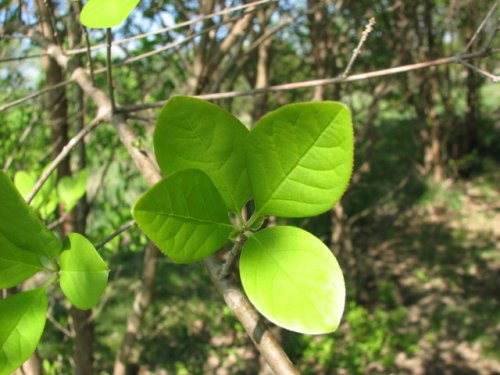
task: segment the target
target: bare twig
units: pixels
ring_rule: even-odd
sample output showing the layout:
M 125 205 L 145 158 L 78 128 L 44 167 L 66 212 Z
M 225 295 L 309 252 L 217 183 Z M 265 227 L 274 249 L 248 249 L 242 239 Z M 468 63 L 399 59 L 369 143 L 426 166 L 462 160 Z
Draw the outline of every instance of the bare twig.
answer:
M 236 239 L 231 249 L 228 254 L 228 257 L 225 262 L 220 269 L 219 278 L 224 279 L 228 277 L 235 261 L 239 255 L 242 247 L 246 240 L 245 236 L 240 235 Z
M 71 83 L 73 83 L 73 80 L 67 80 L 46 88 L 35 92 L 19 99 L 12 101 L 12 102 L 1 105 L 0 106 L 0 112 L 10 108 L 18 105 L 22 103 L 38 97 L 46 93 L 51 91 L 65 86 Z
M 32 118 L 29 124 L 23 131 L 21 135 L 17 141 L 16 145 L 7 158 L 7 159 L 3 167 L 3 171 L 6 172 L 12 163 L 17 152 L 25 141 L 28 136 L 32 130 L 38 119 L 35 117 L 36 118 Z
M 286 91 L 332 84 L 347 83 L 407 72 L 436 66 L 460 62 L 460 60 L 467 60 L 489 56 L 500 51 L 497 49 L 477 52 L 456 56 L 452 56 L 429 61 L 369 72 L 351 75 L 345 78 L 338 77 L 297 82 L 239 91 L 233 91 L 199 95 L 194 97 L 207 100 L 214 100 L 225 99 L 243 96 L 249 96 L 262 93 Z M 168 101 L 164 100 L 158 102 L 133 105 L 120 108 L 120 112 L 132 112 L 161 107 Z
M 473 35 L 470 40 L 465 49 L 465 52 L 468 52 L 472 46 L 474 42 L 483 29 L 489 19 L 495 10 L 498 5 L 499 0 L 496 0 L 494 4 L 478 27 Z
M 47 54 L 29 54 L 31 55 L 16 56 L 12 57 L 0 58 L 0 63 L 3 63 L 15 61 L 20 61 L 28 59 L 44 57 L 45 56 L 47 56 Z
M 98 250 L 101 248 L 116 237 L 122 233 L 126 231 L 135 225 L 135 220 L 130 220 L 115 231 L 106 237 L 98 244 L 94 247 Z
M 371 18 L 370 18 L 368 23 L 365 27 L 357 46 L 354 50 L 352 55 L 344 71 L 341 76 L 345 78 L 346 77 L 348 76 L 354 63 L 361 52 L 361 50 L 368 36 L 371 32 L 373 29 L 374 24 L 375 26 L 375 18 L 373 17 Z
M 90 40 L 87 28 L 83 25 L 82 26 L 84 33 L 86 46 L 85 50 L 86 52 L 89 65 L 90 72 L 90 76 L 93 83 L 95 84 L 95 78 L 93 62 L 91 54 L 91 51 Z
M 461 59 L 459 59 L 459 62 L 463 65 L 486 77 L 490 79 L 495 83 L 499 82 L 500 80 L 500 76 L 498 76 L 488 72 L 485 70 L 475 66 Z
M 48 179 L 52 173 L 58 166 L 67 156 L 71 151 L 86 135 L 92 131 L 102 122 L 103 118 L 97 116 L 88 126 L 84 128 L 68 142 L 45 170 L 40 177 L 36 182 L 31 192 L 26 198 L 26 202 L 29 204 L 42 187 L 43 185 Z
M 131 37 L 118 40 L 113 42 L 112 45 L 119 45 L 124 44 L 154 35 L 163 33 L 201 22 L 207 19 L 212 18 L 245 9 L 251 7 L 265 5 L 269 3 L 274 3 L 278 0 L 260 0 L 258 1 L 252 2 L 237 6 L 226 8 L 220 11 L 197 17 L 191 20 L 180 23 L 153 31 L 148 32 Z M 65 53 L 69 55 L 77 54 L 86 52 L 86 48 L 80 48 L 78 49 L 66 50 Z M 91 47 L 91 50 L 94 50 L 106 48 L 106 44 L 100 44 Z
M 111 28 L 107 28 L 106 31 L 107 48 L 106 53 L 106 68 L 108 85 L 109 93 L 111 103 L 112 115 L 116 110 L 116 106 L 115 102 L 113 82 L 112 75 L 111 49 L 112 35 Z

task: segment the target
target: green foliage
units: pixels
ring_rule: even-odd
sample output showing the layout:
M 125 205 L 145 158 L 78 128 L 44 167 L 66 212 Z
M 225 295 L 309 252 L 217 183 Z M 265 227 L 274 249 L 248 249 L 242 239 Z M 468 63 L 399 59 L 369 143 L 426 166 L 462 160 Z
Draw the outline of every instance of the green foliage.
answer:
M 208 102 L 193 98 L 180 96 L 170 99 L 162 110 L 158 119 L 154 137 L 155 154 L 159 165 L 163 173 L 167 175 L 179 170 L 191 168 L 200 169 L 208 175 L 221 194 L 228 207 L 239 212 L 250 196 L 250 185 L 245 166 L 245 154 L 248 131 L 242 123 L 228 112 Z
M 107 266 L 91 243 L 83 236 L 76 233 L 72 233 L 66 239 L 64 243 L 59 262 L 60 266 L 60 285 L 63 292 L 73 305 L 83 310 L 93 307 L 98 301 L 106 286 L 109 272 Z
M 340 199 L 349 182 L 353 166 L 353 133 L 350 113 L 347 107 L 340 103 L 332 102 L 322 102 L 320 103 L 305 103 L 288 105 L 266 115 L 257 124 L 250 134 L 248 153 L 248 171 L 252 185 L 257 215 L 274 215 L 288 217 L 300 217 L 317 215 L 328 210 Z
M 29 358 L 34 351 L 44 329 L 46 317 L 45 318 L 48 303 L 44 288 L 16 294 L 0 301 L 0 375 L 8 375 L 21 365 L 25 361 Z
M 61 243 L 39 220 L 21 196 L 5 173 L 0 172 L 0 271 L 0 288 L 12 287 L 25 280 L 41 269 L 47 263 L 60 253 Z
M 82 169 L 76 174 L 72 176 L 65 176 L 58 182 L 57 187 L 57 191 L 60 199 L 64 206 L 65 211 L 69 212 L 75 207 L 79 199 L 85 194 L 88 177 L 88 172 L 86 169 Z
M 203 259 L 214 252 L 237 233 L 241 240 L 249 237 L 241 252 L 240 269 L 243 286 L 250 299 L 264 316 L 277 324 L 294 331 L 315 334 L 331 332 L 338 327 L 344 309 L 345 289 L 342 273 L 334 256 L 322 242 L 311 234 L 294 227 L 278 227 L 258 232 L 264 216 L 273 214 L 296 217 L 311 216 L 328 210 L 338 200 L 345 190 L 351 175 L 353 158 L 353 134 L 350 113 L 346 106 L 336 102 L 305 103 L 286 106 L 265 116 L 249 135 L 244 125 L 229 113 L 207 102 L 187 97 L 174 97 L 162 109 L 154 136 L 155 151 L 159 165 L 166 177 L 143 195 L 134 206 L 133 214 L 137 223 L 165 254 L 177 262 L 190 263 Z M 256 211 L 246 223 L 239 212 L 251 194 L 255 198 Z M 238 216 L 232 226 L 228 218 L 232 211 Z
M 226 241 L 233 228 L 229 220 L 224 202 L 219 193 L 206 174 L 199 170 L 187 169 L 173 174 L 164 179 L 143 195 L 136 203 L 133 209 L 134 218 L 142 229 L 164 253 L 177 262 L 182 263 L 191 263 L 203 259 L 218 250 Z
M 342 272 L 332 252 L 315 236 L 299 228 L 278 226 L 265 229 L 251 236 L 243 247 L 240 262 L 240 273 L 243 286 L 250 300 L 264 316 L 278 325 L 293 331 L 311 334 L 332 332 L 338 327 L 344 307 L 345 295 L 345 287 Z
M 61 268 L 61 287 L 68 298 L 76 306 L 82 309 L 89 308 L 95 304 L 103 291 L 107 281 L 107 267 L 88 240 L 79 234 L 70 234 L 63 247 L 59 239 L 43 225 L 5 173 L 0 170 L 0 288 L 9 288 L 17 285 L 40 271 L 46 271 L 54 274 L 52 282 L 56 280 L 55 273 Z M 44 328 L 48 301 L 43 288 L 20 293 L 0 301 L 0 374 L 8 374 L 22 364 L 35 350 Z M 18 185 L 26 187 L 27 178 L 28 174 L 18 174 Z
M 141 0 L 89 0 L 82 10 L 80 17 L 81 23 L 87 27 L 96 28 L 110 28 L 121 24 L 138 4 Z
M 42 219 L 46 219 L 54 212 L 57 207 L 58 201 L 57 192 L 55 188 L 57 176 L 54 172 L 49 178 L 30 204 L 41 217 Z M 14 181 L 15 186 L 25 199 L 31 192 L 36 182 L 36 174 L 21 170 L 15 174 Z

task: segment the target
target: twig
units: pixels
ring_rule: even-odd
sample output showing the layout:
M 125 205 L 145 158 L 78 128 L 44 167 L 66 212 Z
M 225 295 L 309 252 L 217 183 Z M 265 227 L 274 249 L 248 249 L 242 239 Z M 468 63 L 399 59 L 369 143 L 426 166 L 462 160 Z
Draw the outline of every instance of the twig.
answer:
M 492 54 L 500 52 L 499 48 L 490 50 L 477 52 L 456 56 L 452 56 L 424 62 L 406 65 L 364 73 L 351 75 L 345 78 L 338 77 L 297 82 L 239 91 L 233 91 L 199 95 L 194 97 L 207 100 L 214 100 L 225 99 L 243 96 L 249 96 L 262 93 L 286 91 L 340 83 L 346 83 L 402 73 L 426 68 L 436 66 L 460 62 L 460 60 L 466 60 L 488 56 Z M 120 108 L 120 112 L 134 112 L 154 108 L 158 108 L 164 106 L 167 100 L 156 102 L 133 105 Z
M 48 55 L 46 54 L 32 54 L 30 55 L 16 56 L 12 57 L 0 58 L 0 63 L 3 63 L 15 61 L 19 61 L 27 59 L 38 58 L 43 57 Z
M 106 66 L 108 86 L 111 103 L 112 114 L 116 113 L 116 106 L 115 102 L 113 82 L 112 75 L 111 49 L 112 35 L 111 28 L 107 28 L 106 31 L 107 48 L 106 55 Z
M 36 182 L 32 190 L 28 196 L 27 195 L 26 202 L 29 204 L 42 187 L 43 185 L 48 179 L 52 173 L 76 145 L 89 133 L 93 130 L 100 124 L 103 119 L 100 117 L 96 117 L 88 126 L 84 128 L 72 138 L 69 141 L 63 148 L 60 153 L 56 156 L 47 168 Z
M 495 75 L 488 72 L 467 62 L 460 59 L 459 58 L 459 62 L 463 65 L 471 69 L 480 74 L 485 76 L 490 79 L 495 83 L 499 82 L 500 80 L 500 76 Z
M 245 9 L 251 7 L 277 2 L 277 0 L 261 0 L 252 2 L 241 5 L 223 9 L 223 10 L 206 15 L 200 16 L 194 19 L 156 30 L 112 42 L 112 46 L 124 44 L 144 38 L 154 35 L 163 33 L 201 22 L 207 19 L 212 18 Z M 82 48 L 78 49 L 65 50 L 65 54 L 72 55 L 86 52 L 86 48 Z M 106 44 L 101 44 L 90 47 L 92 48 L 89 49 L 94 50 L 106 48 Z
M 90 76 L 93 83 L 94 85 L 95 83 L 95 77 L 93 63 L 91 52 L 90 41 L 88 31 L 86 27 L 87 26 L 82 25 L 82 26 L 84 33 L 86 45 L 86 52 L 89 65 L 90 72 Z
M 32 119 L 31 120 L 29 124 L 23 131 L 16 144 L 16 145 L 7 158 L 7 159 L 3 167 L 3 171 L 6 172 L 10 166 L 13 161 L 16 154 L 32 130 L 35 124 L 36 124 L 38 120 L 36 117 Z
M 94 247 L 98 250 L 101 248 L 116 237 L 122 233 L 126 231 L 135 225 L 135 220 L 130 220 L 130 221 L 126 223 L 119 228 L 115 231 L 106 237 L 98 244 Z
M 349 74 L 354 63 L 361 52 L 361 49 L 364 44 L 365 43 L 368 36 L 371 32 L 373 29 L 374 24 L 375 26 L 375 18 L 371 17 L 363 32 L 357 46 L 354 50 L 352 55 L 347 65 L 347 66 L 341 76 L 345 79 Z
M 74 82 L 70 79 L 44 89 L 35 92 L 19 99 L 18 99 L 6 104 L 0 105 L 0 112 L 10 108 L 18 105 L 29 100 L 36 98 L 46 93 L 51 91 L 62 87 Z
M 471 38 L 465 49 L 465 52 L 468 52 L 475 40 L 481 32 L 498 5 L 499 0 L 496 0 L 494 4 L 485 17 Z
M 230 273 L 234 263 L 236 259 L 239 255 L 242 247 L 246 240 L 247 239 L 240 234 L 236 239 L 233 246 L 229 252 L 227 259 L 220 269 L 219 278 L 224 279 L 228 277 Z

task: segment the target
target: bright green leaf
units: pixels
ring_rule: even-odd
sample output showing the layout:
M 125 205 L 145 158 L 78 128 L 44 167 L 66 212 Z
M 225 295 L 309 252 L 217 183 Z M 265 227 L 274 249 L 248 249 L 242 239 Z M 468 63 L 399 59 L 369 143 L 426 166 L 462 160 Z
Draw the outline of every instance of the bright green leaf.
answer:
M 228 217 L 227 209 L 221 196 L 206 174 L 198 170 L 191 169 L 177 172 L 162 180 L 138 199 L 133 209 L 133 215 L 138 225 L 157 246 L 160 250 L 176 262 L 183 263 L 191 263 L 203 259 L 218 250 L 225 242 L 233 229 Z
M 73 305 L 82 310 L 88 309 L 96 305 L 106 286 L 109 272 L 106 264 L 94 247 L 84 236 L 76 233 L 71 233 L 66 239 L 63 245 L 63 250 L 60 255 L 60 282 L 61 288 L 64 294 Z
M 85 168 L 76 174 L 72 176 L 66 176 L 61 179 L 58 183 L 57 187 L 57 191 L 62 202 L 63 202 L 65 211 L 69 212 L 75 207 L 79 199 L 85 194 L 88 177 L 88 172 Z
M 36 212 L 44 219 L 48 218 L 53 213 L 57 207 L 58 201 L 57 192 L 55 187 L 56 185 L 57 173 L 52 173 L 51 175 L 31 202 L 31 205 Z M 31 192 L 36 182 L 36 176 L 33 174 L 22 170 L 17 172 L 14 178 L 14 184 L 24 198 L 26 198 Z
M 60 241 L 42 224 L 5 174 L 0 171 L 0 288 L 6 288 L 11 287 L 25 280 L 41 269 L 44 261 L 49 261 L 59 254 L 61 247 Z
M 89 0 L 85 5 L 81 12 L 80 19 L 81 23 L 87 27 L 96 28 L 109 28 L 120 25 L 129 15 L 141 0 Z
M 221 194 L 228 208 L 239 211 L 247 201 L 251 193 L 250 185 L 246 170 L 245 153 L 248 131 L 243 124 L 230 113 L 211 103 L 190 97 L 177 96 L 169 100 L 162 110 L 159 116 L 154 136 L 154 142 L 156 157 L 162 172 L 167 175 L 179 170 L 192 168 L 201 170 L 208 175 Z
M 289 217 L 301 217 L 317 215 L 328 210 L 340 199 L 348 184 L 353 169 L 353 128 L 349 109 L 341 103 L 333 102 L 320 102 L 316 103 L 304 103 L 288 105 L 266 115 L 260 120 L 250 134 L 247 160 L 248 172 L 252 184 L 257 216 L 270 215 Z
M 31 291 L 19 293 L 0 301 L 0 375 L 7 375 L 11 373 L 24 363 L 34 352 L 43 332 L 46 319 L 46 313 L 48 302 L 44 289 L 36 289 Z
M 309 334 L 321 334 L 333 331 L 338 327 L 344 309 L 345 297 L 345 287 L 342 272 L 333 254 L 318 238 L 300 228 L 279 226 L 265 229 L 251 236 L 243 247 L 240 259 L 240 274 L 244 289 L 250 300 L 261 313 L 271 321 L 280 326 L 293 331 Z

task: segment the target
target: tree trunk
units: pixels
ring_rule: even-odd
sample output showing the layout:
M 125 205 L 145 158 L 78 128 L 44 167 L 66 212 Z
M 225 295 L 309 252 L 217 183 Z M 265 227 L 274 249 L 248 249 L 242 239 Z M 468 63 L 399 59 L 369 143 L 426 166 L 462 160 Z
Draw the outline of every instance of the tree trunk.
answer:
M 156 274 L 156 265 L 159 252 L 155 246 L 150 243 L 147 247 L 144 253 L 144 257 L 143 272 L 140 287 L 135 296 L 132 312 L 128 315 L 126 331 L 119 350 L 115 360 L 113 375 L 125 375 L 131 373 L 131 367 L 138 368 L 140 351 L 135 348 L 143 319 L 152 299 L 154 291 Z
M 70 316 L 75 334 L 73 345 L 73 358 L 75 366 L 74 373 L 78 375 L 93 375 L 93 356 L 92 352 L 94 339 L 93 324 L 91 317 L 91 310 L 84 311 L 71 307 Z M 68 105 L 65 86 L 45 93 L 45 107 L 50 110 L 49 119 L 51 130 L 51 140 L 53 148 L 53 157 L 57 156 L 69 140 Z M 36 6 L 41 21 L 40 23 L 44 37 L 57 44 L 56 31 L 54 23 L 55 17 L 53 11 L 53 5 L 51 0 L 36 0 Z M 43 57 L 42 64 L 47 78 L 45 86 L 49 87 L 64 82 L 64 73 L 58 63 L 51 57 Z M 64 207 L 59 206 L 59 215 L 65 215 L 65 219 L 62 225 L 62 233 L 63 237 L 74 231 L 85 232 L 85 216 L 81 216 L 77 224 L 75 213 L 65 214 Z M 72 3 L 71 10 L 73 21 L 69 31 L 73 43 L 79 43 L 80 33 L 76 22 L 79 12 L 79 3 Z M 70 160 L 68 156 L 58 165 L 57 176 L 58 180 L 71 174 Z M 81 151 L 80 164 L 86 153 Z M 83 119 L 80 115 L 80 123 L 79 127 L 83 126 Z M 81 93 L 78 102 L 83 106 Z M 83 111 L 83 107 L 76 109 Z

